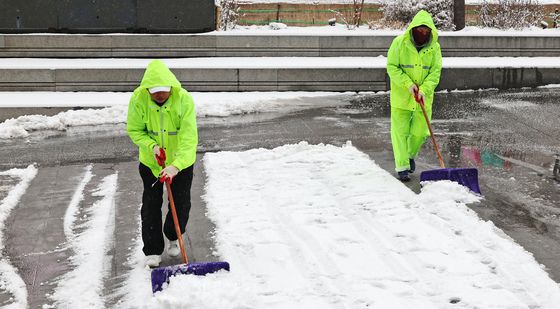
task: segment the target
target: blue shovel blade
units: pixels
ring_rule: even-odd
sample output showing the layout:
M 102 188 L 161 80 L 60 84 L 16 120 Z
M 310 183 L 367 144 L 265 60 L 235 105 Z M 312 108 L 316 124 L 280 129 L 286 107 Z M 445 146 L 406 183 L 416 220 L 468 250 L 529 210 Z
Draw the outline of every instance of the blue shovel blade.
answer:
M 151 273 L 152 289 L 153 293 L 161 291 L 164 284 L 169 282 L 170 277 L 181 274 L 192 274 L 200 276 L 203 276 L 207 274 L 216 272 L 220 270 L 230 270 L 230 266 L 228 262 L 202 262 L 196 263 L 183 264 L 161 267 L 153 269 Z
M 473 192 L 481 195 L 478 179 L 478 170 L 475 168 L 445 168 L 443 169 L 429 170 L 421 173 L 420 177 L 420 181 L 427 181 L 450 180 L 456 182 L 468 188 Z

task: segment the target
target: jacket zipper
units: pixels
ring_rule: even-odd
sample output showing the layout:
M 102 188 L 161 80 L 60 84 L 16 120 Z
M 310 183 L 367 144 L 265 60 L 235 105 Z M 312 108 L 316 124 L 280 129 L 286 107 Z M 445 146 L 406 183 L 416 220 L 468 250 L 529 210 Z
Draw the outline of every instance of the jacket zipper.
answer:
M 164 144 L 164 139 L 163 118 L 163 107 L 160 107 L 159 111 L 160 115 L 160 125 L 161 143 L 161 147 L 165 149 Z

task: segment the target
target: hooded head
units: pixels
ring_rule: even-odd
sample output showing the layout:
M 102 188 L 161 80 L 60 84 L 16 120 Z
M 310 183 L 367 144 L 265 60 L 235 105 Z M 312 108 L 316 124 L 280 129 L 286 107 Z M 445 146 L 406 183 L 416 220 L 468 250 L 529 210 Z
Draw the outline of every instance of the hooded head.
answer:
M 438 41 L 438 36 L 437 29 L 434 24 L 431 16 L 426 10 L 421 10 L 416 14 L 411 22 L 408 27 L 406 33 L 410 38 L 415 45 L 420 47 L 428 44 L 432 41 Z
M 171 94 L 173 88 L 180 89 L 181 85 L 173 73 L 169 69 L 164 62 L 157 60 L 153 60 L 147 67 L 140 85 L 140 88 L 146 89 L 150 94 L 152 100 L 159 104 L 164 104 Z

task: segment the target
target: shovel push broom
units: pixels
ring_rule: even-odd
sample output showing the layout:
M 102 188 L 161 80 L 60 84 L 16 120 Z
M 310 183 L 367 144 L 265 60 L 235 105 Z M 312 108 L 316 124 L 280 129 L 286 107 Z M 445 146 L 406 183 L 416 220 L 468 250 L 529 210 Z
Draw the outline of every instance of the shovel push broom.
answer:
M 437 154 L 441 169 L 423 171 L 420 176 L 420 181 L 429 181 L 450 180 L 458 183 L 466 187 L 476 194 L 481 194 L 478 179 L 478 170 L 475 168 L 446 168 L 437 143 L 436 142 L 431 125 L 424 106 L 424 101 L 422 97 L 418 98 L 418 93 L 415 91 L 415 98 L 421 107 L 424 117 L 426 121 L 435 150 Z
M 182 260 L 183 264 L 161 267 L 153 269 L 151 273 L 152 291 L 154 293 L 162 290 L 165 283 L 169 283 L 169 279 L 173 276 L 181 274 L 192 274 L 202 276 L 222 270 L 230 271 L 230 266 L 228 262 L 205 262 L 189 263 L 181 235 L 177 214 L 171 188 L 170 182 L 165 181 L 167 189 L 170 205 L 170 209 L 172 216 L 176 233 L 178 236 L 178 241 L 181 252 Z M 165 168 L 165 162 L 161 166 Z

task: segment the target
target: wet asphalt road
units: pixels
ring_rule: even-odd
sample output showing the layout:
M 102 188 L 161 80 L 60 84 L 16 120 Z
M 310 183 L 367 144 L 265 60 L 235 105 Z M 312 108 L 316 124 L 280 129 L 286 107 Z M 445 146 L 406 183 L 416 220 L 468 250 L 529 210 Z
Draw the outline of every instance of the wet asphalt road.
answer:
M 536 259 L 546 267 L 553 279 L 560 283 L 560 185 L 553 175 L 554 156 L 560 153 L 560 89 L 439 93 L 433 110 L 434 130 L 445 160 L 449 167 L 477 167 L 485 201 L 471 206 L 481 218 L 492 222 L 534 255 Z M 30 305 L 34 308 L 48 302 L 44 295 L 49 292 L 49 281 L 69 267 L 62 262 L 67 254 L 63 251 L 52 251 L 52 245 L 64 243 L 56 234 L 57 224 L 44 224 L 37 227 L 37 235 L 55 234 L 49 241 L 37 242 L 40 249 L 30 246 L 18 226 L 31 224 L 28 214 L 33 212 L 42 197 L 50 196 L 48 210 L 44 210 L 44 216 L 58 218 L 67 206 L 67 198 L 73 189 L 71 182 L 54 186 L 53 181 L 61 182 L 78 177 L 82 168 L 88 164 L 93 164 L 100 175 L 116 170 L 127 181 L 119 182 L 119 210 L 115 215 L 116 222 L 122 222 L 115 231 L 116 243 L 128 243 L 137 230 L 137 218 L 141 189 L 137 173 L 136 148 L 124 133 L 124 125 L 107 125 L 94 128 L 71 128 L 65 132 L 36 132 L 24 140 L 0 140 L 0 170 L 16 167 L 24 167 L 34 162 L 38 164 L 40 181 L 36 179 L 28 190 L 22 206 L 15 209 L 8 220 L 6 236 L 6 252 L 23 275 L 30 291 L 37 286 L 39 292 L 30 292 Z M 389 131 L 389 103 L 387 94 L 360 94 L 349 103 L 342 102 L 336 107 L 320 107 L 320 99 L 316 99 L 319 107 L 290 113 L 268 113 L 199 119 L 200 157 L 206 152 L 229 150 L 238 151 L 261 147 L 270 148 L 301 141 L 340 145 L 349 140 L 386 170 L 394 174 Z M 190 222 L 192 254 L 203 260 L 212 259 L 211 224 L 204 216 L 204 205 L 200 197 L 203 193 L 204 179 L 202 165 L 198 164 L 193 193 L 195 214 Z M 407 186 L 416 192 L 420 190 L 418 176 L 420 171 L 439 167 L 438 162 L 429 140 L 424 146 L 417 161 L 418 171 Z M 128 251 L 127 245 L 115 245 L 111 252 L 114 258 L 111 277 L 108 286 L 116 284 L 126 271 L 124 265 Z M 18 115 L 16 110 L 0 110 L 1 115 Z M 11 179 L 0 179 L 0 184 L 9 187 Z M 43 257 L 32 253 L 47 250 Z M 6 194 L 0 185 L 0 199 Z M 0 303 L 4 298 L 0 292 Z

